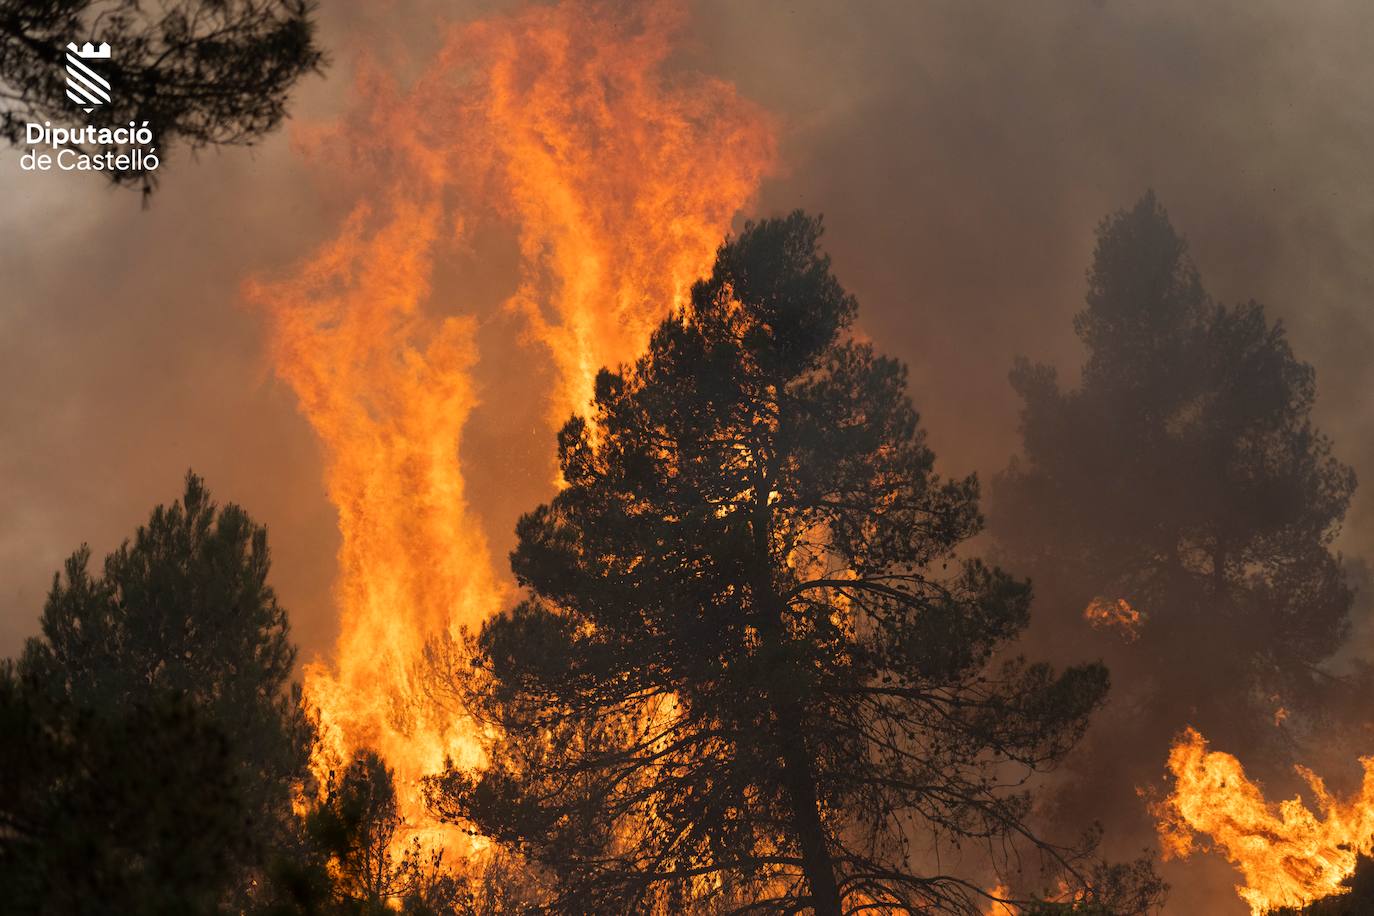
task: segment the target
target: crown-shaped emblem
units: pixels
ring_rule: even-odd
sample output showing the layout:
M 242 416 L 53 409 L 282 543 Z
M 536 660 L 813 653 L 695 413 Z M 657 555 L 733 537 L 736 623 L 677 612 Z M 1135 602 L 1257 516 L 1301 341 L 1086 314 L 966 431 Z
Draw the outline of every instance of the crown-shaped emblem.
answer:
M 67 45 L 68 49 L 84 59 L 108 59 L 112 55 L 108 43 L 102 42 L 97 46 L 88 41 L 79 47 L 73 42 Z

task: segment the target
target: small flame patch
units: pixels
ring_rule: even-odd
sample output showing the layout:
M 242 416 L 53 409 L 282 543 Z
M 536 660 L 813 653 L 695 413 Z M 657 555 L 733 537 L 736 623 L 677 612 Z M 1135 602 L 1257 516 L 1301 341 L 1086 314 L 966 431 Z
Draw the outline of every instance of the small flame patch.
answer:
M 1083 611 L 1083 616 L 1094 629 L 1109 629 L 1116 630 L 1126 642 L 1135 642 L 1139 637 L 1141 628 L 1146 620 L 1146 615 L 1136 609 L 1124 598 L 1118 598 L 1113 601 L 1100 597 L 1095 597 Z

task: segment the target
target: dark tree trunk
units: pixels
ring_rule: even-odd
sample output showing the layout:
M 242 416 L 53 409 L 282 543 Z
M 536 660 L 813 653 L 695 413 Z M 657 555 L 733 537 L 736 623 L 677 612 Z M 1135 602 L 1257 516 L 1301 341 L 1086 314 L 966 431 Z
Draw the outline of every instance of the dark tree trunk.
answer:
M 817 916 L 842 916 L 841 899 L 819 811 L 812 762 L 805 746 L 800 716 L 792 703 L 783 701 L 778 709 L 779 747 L 783 761 L 783 782 L 792 807 L 793 825 L 802 854 L 803 868 L 810 891 L 811 903 Z
M 782 761 L 781 781 L 791 809 L 793 830 L 802 854 L 803 869 L 810 891 L 811 904 L 817 916 L 841 916 L 841 899 L 820 814 L 813 762 L 806 744 L 806 723 L 797 699 L 790 693 L 794 686 L 788 682 L 793 676 L 785 663 L 776 673 L 778 682 L 768 685 L 767 689 L 776 723 L 775 747 Z M 775 611 L 763 614 L 766 621 L 760 633 L 785 657 L 786 632 L 782 614 Z M 767 585 L 755 586 L 761 596 L 767 596 L 768 604 L 774 610 L 782 605 Z
M 812 758 L 806 747 L 806 728 L 800 705 L 792 693 L 790 665 L 784 663 L 776 673 L 781 681 L 767 687 L 777 726 L 776 747 L 782 762 L 782 781 L 791 809 L 793 828 L 802 856 L 803 870 L 809 889 L 810 902 L 816 916 L 842 916 L 841 898 L 823 824 L 821 820 Z M 787 658 L 787 630 L 785 601 L 776 593 L 771 580 L 769 540 L 772 520 L 767 495 L 772 489 L 769 475 L 763 474 L 756 479 L 752 522 L 756 564 L 752 589 L 758 614 L 760 634 L 779 653 L 778 658 Z

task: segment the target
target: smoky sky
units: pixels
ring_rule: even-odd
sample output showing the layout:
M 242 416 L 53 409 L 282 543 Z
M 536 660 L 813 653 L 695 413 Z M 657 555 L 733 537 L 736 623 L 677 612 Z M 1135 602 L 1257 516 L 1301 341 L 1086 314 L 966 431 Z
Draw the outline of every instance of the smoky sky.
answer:
M 1081 356 L 1071 329 L 1098 220 L 1153 188 L 1190 244 L 1209 291 L 1224 303 L 1256 298 L 1287 325 L 1297 354 L 1318 368 L 1318 420 L 1341 458 L 1374 483 L 1372 251 L 1374 247 L 1374 56 L 1374 6 L 1356 2 L 1069 2 L 702 2 L 696 3 L 675 66 L 724 78 L 777 117 L 781 162 L 746 218 L 801 208 L 824 214 L 836 275 L 860 299 L 862 331 L 910 367 L 911 390 L 945 472 L 995 474 L 1016 448 L 1017 406 L 1005 376 L 1016 355 L 1055 364 L 1071 385 Z M 306 659 L 328 652 L 336 627 L 330 591 L 338 540 L 315 437 L 265 360 L 260 320 L 242 303 L 241 282 L 287 269 L 333 233 L 353 198 L 292 150 L 289 127 L 256 148 L 171 156 L 151 207 L 88 176 L 21 174 L 16 149 L 0 155 L 0 653 L 13 654 L 34 630 L 47 585 L 66 554 L 88 541 L 98 557 L 129 535 L 154 504 L 175 498 L 188 467 L 205 476 L 219 500 L 239 502 L 270 528 L 276 584 Z M 473 500 L 498 558 L 510 548 L 516 514 L 548 496 L 550 474 L 529 456 L 551 455 L 552 438 L 530 377 L 549 372 L 536 345 L 517 345 L 508 315 L 484 311 L 479 407 L 462 446 Z M 506 4 L 323 4 L 321 37 L 334 59 L 325 77 L 307 79 L 294 98 L 298 119 L 323 119 L 346 108 L 353 55 L 363 49 L 407 78 L 435 47 L 436 21 L 491 14 Z M 514 287 L 514 253 L 497 239 L 467 266 L 471 296 L 495 304 Z M 1374 549 L 1374 496 L 1360 490 L 1339 546 L 1354 558 Z M 1357 620 L 1354 651 L 1374 649 L 1374 628 Z
M 698 1 L 674 65 L 727 79 L 778 119 L 780 164 L 745 217 L 775 215 L 799 207 L 824 214 L 836 275 L 859 298 L 862 331 L 909 366 L 911 390 L 945 473 L 994 475 L 1016 449 L 1017 405 L 1005 376 L 1016 355 L 1054 364 L 1072 385 L 1081 354 L 1072 330 L 1098 220 L 1153 188 L 1187 238 L 1209 291 L 1224 303 L 1256 298 L 1287 325 L 1297 355 L 1317 366 L 1318 421 L 1362 479 L 1374 483 L 1374 316 L 1370 254 L 1374 249 L 1374 6 L 1359 2 L 1058 2 L 754 2 Z M 242 302 L 242 281 L 283 271 L 331 236 L 369 175 L 353 175 L 347 191 L 292 150 L 289 127 L 255 148 L 171 156 L 151 207 L 84 175 L 20 173 L 16 149 L 0 153 L 0 653 L 14 654 L 34 631 L 46 588 L 65 556 L 87 541 L 98 558 L 130 534 L 154 504 L 175 498 L 188 467 L 205 476 L 219 500 L 239 502 L 270 528 L 275 581 L 306 659 L 328 654 L 336 628 L 331 590 L 338 539 L 315 436 L 265 359 L 261 322 Z M 497 558 L 510 549 L 515 516 L 549 495 L 552 437 L 537 393 L 551 373 L 537 345 L 518 345 L 512 319 L 493 306 L 515 287 L 513 247 L 497 238 L 467 259 L 465 297 L 481 305 L 479 406 L 464 437 L 464 469 Z M 333 66 L 302 84 L 293 102 L 298 121 L 320 120 L 346 109 L 353 56 L 364 50 L 407 79 L 437 46 L 435 22 L 488 15 L 510 4 L 397 3 L 326 3 L 318 14 Z M 1359 490 L 1339 546 L 1355 559 L 1374 553 L 1374 495 Z M 1374 626 L 1359 619 L 1351 652 L 1374 653 Z M 1229 873 L 1208 873 L 1229 900 Z
M 1367 49 L 1374 9 L 1359 3 L 909 3 L 714 3 L 697 3 L 676 64 L 728 79 L 778 118 L 782 161 L 748 217 L 802 208 L 824 214 L 837 275 L 860 299 L 863 330 L 911 368 L 911 388 L 947 472 L 993 474 L 1015 449 L 1016 407 L 1005 374 L 1017 354 L 1056 364 L 1071 383 L 1081 354 L 1071 331 L 1097 220 L 1153 187 L 1190 243 L 1209 290 L 1223 302 L 1257 298 L 1287 324 L 1298 354 L 1318 367 L 1319 418 L 1341 458 L 1374 477 L 1374 428 L 1365 394 L 1373 383 L 1370 251 L 1374 236 L 1374 185 L 1368 153 L 1374 140 L 1374 66 Z M 328 648 L 333 626 L 329 586 L 337 541 L 313 435 L 264 360 L 259 321 L 240 301 L 243 278 L 283 270 L 328 236 L 351 201 L 291 151 L 289 127 L 258 147 L 172 157 L 151 208 L 91 177 L 20 173 L 14 149 L 0 158 L 2 299 L 0 309 L 0 650 L 12 652 L 34 627 L 47 581 L 64 556 L 85 540 L 100 554 L 128 534 L 155 502 L 173 498 L 188 466 L 205 475 L 221 499 L 240 501 L 270 526 L 277 562 L 276 579 L 307 655 Z M 306 80 L 295 99 L 299 119 L 325 118 L 346 106 L 351 58 L 363 47 L 404 74 L 432 49 L 435 20 L 490 14 L 498 5 L 473 3 L 464 9 L 397 3 L 322 8 L 322 37 L 335 59 L 325 77 Z M 536 408 L 493 412 L 471 442 L 476 505 L 500 507 L 487 522 L 498 553 L 507 549 L 515 512 L 543 496 L 544 479 L 502 483 L 482 449 L 535 453 L 546 446 Z M 1374 502 L 1359 495 L 1341 546 L 1357 557 L 1374 543 Z M 513 259 L 497 248 L 484 254 L 492 299 L 511 283 Z M 528 351 L 483 353 L 487 382 L 499 380 L 503 363 L 540 357 Z

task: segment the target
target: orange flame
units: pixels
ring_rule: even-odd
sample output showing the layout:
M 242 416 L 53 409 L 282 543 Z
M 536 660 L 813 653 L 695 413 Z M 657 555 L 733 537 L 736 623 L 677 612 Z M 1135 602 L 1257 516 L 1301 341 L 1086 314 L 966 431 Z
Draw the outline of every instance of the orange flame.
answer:
M 1139 637 L 1139 631 L 1145 620 L 1145 616 L 1122 597 L 1113 602 L 1096 596 L 1085 609 L 1082 617 L 1095 629 L 1116 629 L 1127 642 L 1135 642 Z
M 644 345 L 651 328 L 685 298 L 690 282 L 710 269 L 714 250 L 773 162 L 772 128 L 765 116 L 724 82 L 665 71 L 681 17 L 668 6 L 564 2 L 451 29 L 435 61 L 410 90 L 399 91 L 366 63 L 359 70 L 360 109 L 326 129 L 300 131 L 298 144 L 317 161 L 339 157 L 343 182 L 363 163 L 368 175 L 389 175 L 365 195 L 339 233 L 283 281 L 249 283 L 246 293 L 266 314 L 272 362 L 324 444 L 327 488 L 342 530 L 337 591 L 342 623 L 334 667 L 313 663 L 305 673 L 306 698 L 319 715 L 321 739 L 312 763 L 320 776 L 364 746 L 375 748 L 395 771 L 402 811 L 412 824 L 426 824 L 418 779 L 442 768 L 446 757 L 471 767 L 481 763 L 473 726 L 427 701 L 418 676 L 426 643 L 494 613 L 506 598 L 480 523 L 467 504 L 459 449 L 463 431 L 479 402 L 471 375 L 478 358 L 472 314 L 441 316 L 429 300 L 438 262 L 478 223 L 514 229 L 520 255 L 516 292 L 507 303 L 556 369 L 548 403 L 551 424 L 589 402 L 596 369 L 632 358 Z
M 1201 847 L 1219 850 L 1243 875 L 1246 883 L 1235 888 L 1256 915 L 1281 907 L 1302 907 L 1324 897 L 1348 892 L 1341 883 L 1354 872 L 1358 855 L 1374 851 L 1374 758 L 1361 758 L 1365 776 L 1359 793 L 1347 802 L 1333 798 L 1318 775 L 1301 766 L 1296 769 L 1312 790 L 1315 813 L 1297 796 L 1274 805 L 1265 799 L 1261 786 L 1247 778 L 1239 761 L 1232 755 L 1208 750 L 1204 737 L 1191 727 L 1172 745 L 1167 764 L 1174 781 L 1172 794 L 1153 807 L 1166 857 L 1185 858 Z M 1206 836 L 1205 846 L 1197 837 Z
M 984 916 L 1016 916 L 1016 912 L 1008 902 L 1004 902 L 1009 898 L 1011 892 L 1007 886 L 999 883 L 987 891 L 990 898 Z

